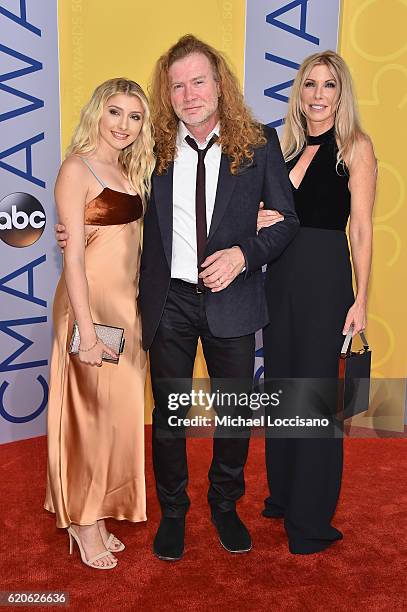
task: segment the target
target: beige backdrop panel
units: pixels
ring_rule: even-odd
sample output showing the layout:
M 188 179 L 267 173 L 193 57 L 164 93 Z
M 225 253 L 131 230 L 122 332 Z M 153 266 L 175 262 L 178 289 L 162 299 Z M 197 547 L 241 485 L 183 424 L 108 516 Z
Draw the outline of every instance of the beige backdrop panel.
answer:
M 227 55 L 240 79 L 243 83 L 245 8 L 245 0 L 206 0 L 202 3 L 189 0 L 174 0 L 148 1 L 120 0 L 110 3 L 99 0 L 59 0 L 60 59 L 62 152 L 66 149 L 79 118 L 80 110 L 98 84 L 111 77 L 125 76 L 139 82 L 143 88 L 147 88 L 153 66 L 158 57 L 183 34 L 192 33 L 220 49 Z M 206 368 L 200 349 L 194 371 L 195 375 L 202 378 L 206 376 Z M 149 379 L 146 391 L 146 421 L 151 422 L 152 398 Z
M 378 161 L 378 187 L 374 218 L 374 249 L 369 301 L 369 312 L 367 333 L 373 349 L 373 376 L 383 379 L 372 387 L 370 416 L 353 420 L 355 424 L 373 423 L 371 416 L 375 414 L 374 427 L 402 431 L 405 401 L 405 380 L 389 380 L 406 378 L 407 368 L 407 327 L 406 323 L 407 303 L 407 257 L 406 232 L 407 222 L 406 191 L 407 173 L 405 159 L 405 150 L 407 139 L 407 50 L 405 26 L 407 22 L 407 0 L 347 0 L 342 2 L 342 23 L 339 50 L 349 65 L 355 82 L 363 127 L 373 140 Z

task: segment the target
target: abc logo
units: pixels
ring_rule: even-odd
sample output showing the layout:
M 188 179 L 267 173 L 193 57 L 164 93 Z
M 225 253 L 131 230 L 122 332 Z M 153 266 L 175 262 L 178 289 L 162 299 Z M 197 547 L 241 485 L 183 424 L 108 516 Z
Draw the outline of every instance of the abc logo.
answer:
M 44 209 L 38 200 L 31 195 L 26 193 L 17 192 L 8 195 L 0 201 L 0 239 L 7 244 L 14 247 L 24 247 L 29 246 L 36 242 L 41 236 L 44 230 L 46 222 L 46 217 Z

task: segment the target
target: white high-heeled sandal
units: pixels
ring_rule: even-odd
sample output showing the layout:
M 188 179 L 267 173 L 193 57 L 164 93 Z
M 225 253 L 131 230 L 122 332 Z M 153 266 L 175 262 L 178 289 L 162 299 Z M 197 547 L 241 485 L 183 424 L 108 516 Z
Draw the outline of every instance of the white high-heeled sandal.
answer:
M 79 549 L 82 562 L 88 566 L 95 569 L 106 570 L 113 569 L 117 564 L 117 559 L 115 559 L 113 563 L 109 565 L 104 566 L 100 565 L 95 565 L 96 561 L 105 557 L 111 556 L 111 552 L 107 550 L 89 559 L 87 559 L 79 536 L 72 527 L 68 527 L 67 529 L 69 537 L 69 543 L 70 547 L 69 552 L 71 556 L 73 552 L 73 539 L 77 544 Z
M 125 547 L 124 543 L 120 541 L 117 537 L 110 533 L 108 539 L 106 543 L 104 542 L 106 549 L 112 553 L 124 551 Z M 119 546 L 116 548 L 112 548 L 111 545 L 114 541 L 118 542 Z M 103 541 L 103 536 L 102 539 Z
M 98 524 L 99 532 L 100 534 L 103 542 L 107 550 L 113 553 L 124 551 L 125 547 L 124 543 L 119 540 L 114 534 L 110 533 L 106 542 L 105 542 L 101 531 L 99 525 L 99 521 Z M 111 547 L 111 544 L 115 541 L 119 543 L 119 547 L 115 548 Z

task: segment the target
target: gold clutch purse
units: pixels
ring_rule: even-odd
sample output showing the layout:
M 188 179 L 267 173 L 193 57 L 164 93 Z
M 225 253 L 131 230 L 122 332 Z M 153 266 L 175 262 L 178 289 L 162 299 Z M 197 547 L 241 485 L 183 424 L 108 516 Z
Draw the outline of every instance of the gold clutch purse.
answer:
M 122 328 L 94 323 L 95 331 L 98 339 L 100 339 L 103 343 L 114 351 L 119 356 L 123 353 L 125 341 L 124 334 L 124 329 Z M 80 339 L 79 328 L 76 320 L 73 327 L 73 331 L 69 347 L 69 353 L 74 355 L 79 353 Z M 119 358 L 115 359 L 106 353 L 102 353 L 102 360 L 108 362 L 117 364 L 119 362 Z

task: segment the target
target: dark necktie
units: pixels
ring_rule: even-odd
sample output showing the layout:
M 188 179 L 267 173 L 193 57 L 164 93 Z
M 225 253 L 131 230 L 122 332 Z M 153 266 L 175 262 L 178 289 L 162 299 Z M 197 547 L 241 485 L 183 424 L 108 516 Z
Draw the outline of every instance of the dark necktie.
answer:
M 204 159 L 207 152 L 217 139 L 216 135 L 212 136 L 205 149 L 200 149 L 196 141 L 188 134 L 185 138 L 186 142 L 197 152 L 198 156 L 196 180 L 195 206 L 196 216 L 197 261 L 198 275 L 201 271 L 201 265 L 204 259 L 207 236 L 206 213 L 206 200 L 205 177 L 205 168 Z M 200 289 L 204 289 L 203 280 L 198 278 L 198 285 Z

